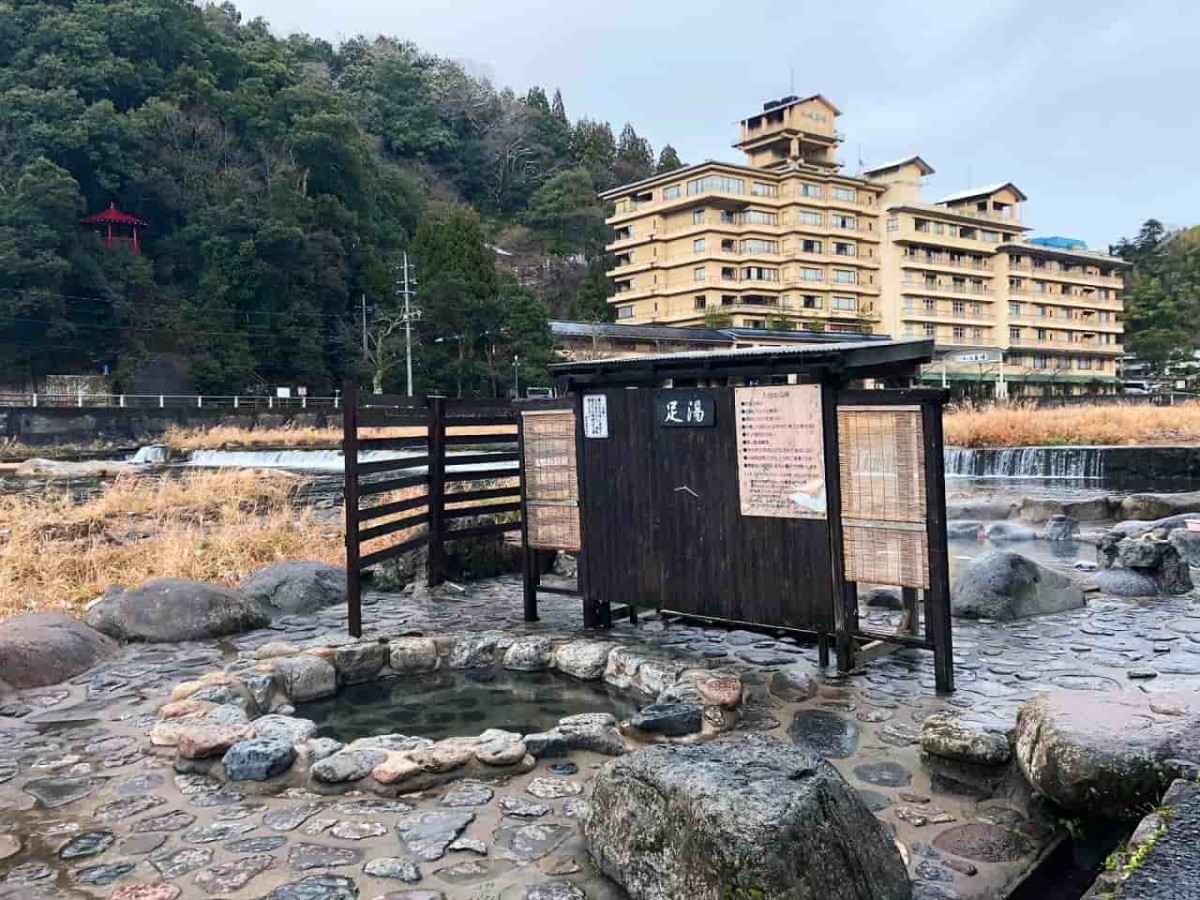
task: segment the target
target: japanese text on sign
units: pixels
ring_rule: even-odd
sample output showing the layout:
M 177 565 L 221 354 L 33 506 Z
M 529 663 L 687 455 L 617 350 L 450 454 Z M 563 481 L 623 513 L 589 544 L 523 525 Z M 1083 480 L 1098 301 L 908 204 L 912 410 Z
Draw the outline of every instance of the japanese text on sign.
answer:
M 709 391 L 690 389 L 670 389 L 656 391 L 654 406 L 658 425 L 665 427 L 710 427 L 715 425 L 716 416 L 715 399 Z
M 607 398 L 605 394 L 585 394 L 582 398 L 582 408 L 585 438 L 609 438 L 608 423 Z
M 823 425 L 820 387 L 816 385 L 787 385 L 782 386 L 735 388 L 735 401 L 740 507 L 742 515 L 825 520 L 827 512 L 823 443 Z

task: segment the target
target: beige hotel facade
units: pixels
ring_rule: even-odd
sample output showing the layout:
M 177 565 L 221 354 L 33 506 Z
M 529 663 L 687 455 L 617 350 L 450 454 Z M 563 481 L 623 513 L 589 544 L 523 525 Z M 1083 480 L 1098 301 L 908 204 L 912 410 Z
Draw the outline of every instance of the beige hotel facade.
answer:
M 878 333 L 900 338 L 935 338 L 938 358 L 924 378 L 984 394 L 1080 393 L 1115 390 L 1122 347 L 1122 261 L 1063 241 L 1031 242 L 1020 212 L 1026 196 L 1012 183 L 995 184 L 926 202 L 922 184 L 933 168 L 916 156 L 847 176 L 835 156 L 842 139 L 835 125 L 840 111 L 821 95 L 782 98 L 741 122 L 738 147 L 748 158 L 743 166 L 709 160 L 603 193 L 609 208 L 612 303 L 618 323 L 749 329 L 762 333 L 757 343 L 803 342 L 806 332 Z

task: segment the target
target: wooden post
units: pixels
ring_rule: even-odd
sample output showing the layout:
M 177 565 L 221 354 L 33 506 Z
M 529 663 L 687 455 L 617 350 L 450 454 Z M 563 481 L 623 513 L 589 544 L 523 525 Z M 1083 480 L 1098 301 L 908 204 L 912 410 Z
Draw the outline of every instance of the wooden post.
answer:
M 359 400 L 359 386 L 347 380 L 344 387 L 345 402 L 343 414 L 344 498 L 348 620 L 349 635 L 360 638 L 362 631 L 361 608 L 361 580 L 358 529 L 358 450 L 357 419 Z
M 932 637 L 934 648 L 936 689 L 940 692 L 954 691 L 954 681 L 947 536 L 944 466 L 944 443 L 942 413 L 944 397 L 938 400 L 928 400 L 921 403 L 926 475 L 927 531 L 930 587 L 927 606 L 928 630 Z
M 521 530 L 524 620 L 528 622 L 538 622 L 537 573 L 537 555 L 529 546 L 527 487 L 527 472 L 524 437 L 524 416 L 518 411 L 518 472 L 521 506 Z
M 575 425 L 576 466 L 578 483 L 577 488 L 580 523 L 580 548 L 576 556 L 576 575 L 577 591 L 582 600 L 584 628 L 611 627 L 611 609 L 605 604 L 606 611 L 594 598 L 588 581 L 588 557 L 587 553 L 588 537 L 585 531 L 587 494 L 586 480 L 583 476 L 586 444 L 583 433 L 582 389 L 576 389 L 572 394 L 572 399 Z
M 830 546 L 829 550 L 831 574 L 829 588 L 833 610 L 838 671 L 844 675 L 854 668 L 853 624 L 848 613 L 846 584 L 844 576 L 843 541 L 841 508 L 838 426 L 837 409 L 838 391 L 835 385 L 823 381 L 821 387 L 826 503 Z
M 428 561 L 427 565 L 428 585 L 433 588 L 445 579 L 446 570 L 444 536 L 445 479 L 445 397 L 436 396 L 428 398 L 428 424 L 427 429 L 429 536 Z

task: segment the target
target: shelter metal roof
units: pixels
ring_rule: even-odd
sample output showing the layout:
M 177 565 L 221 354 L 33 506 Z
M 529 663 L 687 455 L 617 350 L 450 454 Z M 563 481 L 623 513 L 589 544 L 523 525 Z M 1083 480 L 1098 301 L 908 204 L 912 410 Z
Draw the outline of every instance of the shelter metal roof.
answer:
M 868 377 L 900 369 L 910 369 L 915 373 L 920 364 L 932 362 L 934 343 L 931 339 L 907 341 L 848 341 L 832 343 L 779 346 L 758 346 L 729 349 L 634 355 L 597 360 L 555 363 L 549 367 L 554 374 L 586 380 L 607 376 L 618 378 L 640 372 L 668 377 L 673 373 L 694 372 L 735 375 L 740 372 L 768 370 L 799 373 L 824 369 L 836 370 L 850 377 Z

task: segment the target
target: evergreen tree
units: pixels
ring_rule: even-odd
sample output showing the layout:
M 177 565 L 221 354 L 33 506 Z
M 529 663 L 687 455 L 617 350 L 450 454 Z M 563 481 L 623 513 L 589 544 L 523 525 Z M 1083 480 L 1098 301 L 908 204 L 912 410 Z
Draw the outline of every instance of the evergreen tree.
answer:
M 655 174 L 662 174 L 676 170 L 684 166 L 673 146 L 667 143 L 662 149 L 659 155 L 657 164 L 655 168 Z
M 646 139 L 639 137 L 631 124 L 626 123 L 618 140 L 614 170 L 614 178 L 618 184 L 632 183 L 650 177 L 654 170 L 654 158 L 652 148 Z

